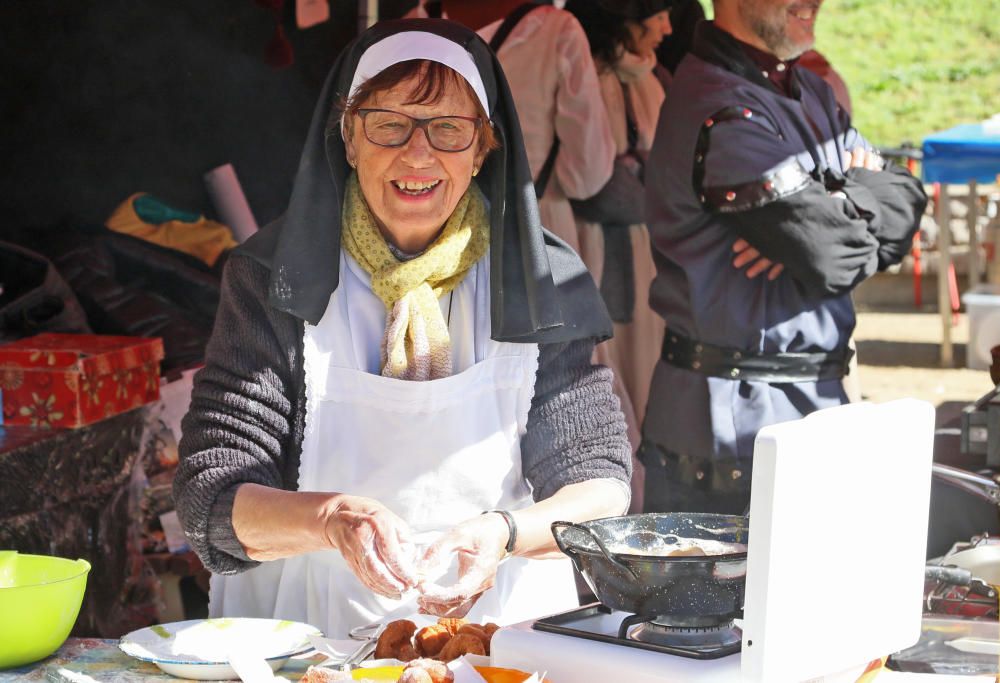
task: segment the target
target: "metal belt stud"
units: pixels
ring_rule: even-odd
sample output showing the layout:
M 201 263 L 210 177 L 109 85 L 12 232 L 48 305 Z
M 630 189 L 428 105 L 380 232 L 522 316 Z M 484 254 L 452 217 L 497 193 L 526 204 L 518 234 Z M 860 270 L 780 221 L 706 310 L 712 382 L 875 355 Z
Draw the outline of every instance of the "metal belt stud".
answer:
M 741 470 L 735 469 L 734 469 L 731 474 L 733 480 L 734 479 L 735 480 L 741 478 L 742 474 Z
M 739 368 L 732 368 L 730 372 L 731 376 L 734 378 L 738 377 L 740 375 L 740 371 Z

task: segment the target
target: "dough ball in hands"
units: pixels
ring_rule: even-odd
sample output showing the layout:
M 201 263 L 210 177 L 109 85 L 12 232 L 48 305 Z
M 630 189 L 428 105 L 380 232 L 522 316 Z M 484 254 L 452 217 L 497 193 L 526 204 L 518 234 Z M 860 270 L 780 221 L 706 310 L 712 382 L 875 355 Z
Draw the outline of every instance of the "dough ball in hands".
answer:
M 441 651 L 437 658 L 443 661 L 450 661 L 467 654 L 485 655 L 486 651 L 481 639 L 475 635 L 468 633 L 459 633 L 450 640 Z
M 454 675 L 444 662 L 431 659 L 416 659 L 407 664 L 397 683 L 453 683 Z
M 399 659 L 400 652 L 404 645 L 412 647 L 411 639 L 416 629 L 415 623 L 409 620 L 395 620 L 387 624 L 385 628 L 379 636 L 374 654 L 375 659 L 394 658 Z
M 425 627 L 419 630 L 414 637 L 414 643 L 418 652 L 425 657 L 435 657 L 453 636 L 452 632 L 448 630 L 448 627 L 439 623 Z
M 451 635 L 455 635 L 461 627 L 469 623 L 467 619 L 463 618 L 442 617 L 439 618 L 437 623 L 447 629 Z

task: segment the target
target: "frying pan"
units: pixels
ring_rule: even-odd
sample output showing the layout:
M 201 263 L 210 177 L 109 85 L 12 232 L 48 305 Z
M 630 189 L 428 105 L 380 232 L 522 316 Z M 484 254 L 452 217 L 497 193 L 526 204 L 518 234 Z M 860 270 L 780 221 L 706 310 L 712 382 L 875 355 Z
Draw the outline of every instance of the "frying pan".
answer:
M 655 619 L 658 623 L 680 627 L 701 627 L 714 626 L 742 616 L 746 570 L 746 552 L 704 556 L 664 556 L 655 551 L 673 536 L 743 544 L 748 542 L 749 522 L 746 516 L 700 513 L 651 513 L 594 520 L 577 524 L 561 521 L 552 523 L 552 532 L 561 551 L 569 556 L 599 600 L 608 607 Z

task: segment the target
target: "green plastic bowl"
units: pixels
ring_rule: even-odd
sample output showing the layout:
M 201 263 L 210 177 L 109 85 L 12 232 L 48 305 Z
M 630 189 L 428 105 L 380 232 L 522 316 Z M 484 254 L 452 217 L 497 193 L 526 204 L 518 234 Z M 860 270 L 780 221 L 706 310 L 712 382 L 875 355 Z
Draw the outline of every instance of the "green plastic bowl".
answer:
M 70 560 L 57 557 L 19 554 L 15 551 L 0 551 L 0 670 L 23 665 L 43 659 L 57 650 L 67 638 L 76 620 L 82 603 L 87 576 L 91 566 L 86 560 Z

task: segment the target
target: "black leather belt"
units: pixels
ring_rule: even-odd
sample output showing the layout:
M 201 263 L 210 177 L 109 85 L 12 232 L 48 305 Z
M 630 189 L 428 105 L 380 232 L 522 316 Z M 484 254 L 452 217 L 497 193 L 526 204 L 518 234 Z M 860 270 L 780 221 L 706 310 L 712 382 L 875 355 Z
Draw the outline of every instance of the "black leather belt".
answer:
M 833 352 L 797 353 L 779 353 L 769 354 L 748 352 L 740 349 L 720 346 L 692 340 L 668 328 L 665 335 L 661 357 L 666 363 L 708 376 L 740 381 L 757 381 L 775 384 L 780 383 L 812 382 L 831 379 L 840 379 L 848 373 L 848 365 L 854 351 L 847 348 Z

